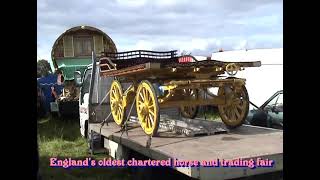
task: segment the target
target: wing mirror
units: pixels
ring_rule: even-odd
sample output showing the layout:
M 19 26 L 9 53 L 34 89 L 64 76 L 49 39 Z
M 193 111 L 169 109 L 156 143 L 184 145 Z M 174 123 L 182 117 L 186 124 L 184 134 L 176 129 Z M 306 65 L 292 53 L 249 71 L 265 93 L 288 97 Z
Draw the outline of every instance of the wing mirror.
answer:
M 277 114 L 280 112 L 278 108 L 276 107 L 278 106 L 273 106 L 272 108 L 272 112 L 276 113 Z
M 76 86 L 79 87 L 82 85 L 81 76 L 81 72 L 79 71 L 75 71 L 74 74 L 74 78 Z

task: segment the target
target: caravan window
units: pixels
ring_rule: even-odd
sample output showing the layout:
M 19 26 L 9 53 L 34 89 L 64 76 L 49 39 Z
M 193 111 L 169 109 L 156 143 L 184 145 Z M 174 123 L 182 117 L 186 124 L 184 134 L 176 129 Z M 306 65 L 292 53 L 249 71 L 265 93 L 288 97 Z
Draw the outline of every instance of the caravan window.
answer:
M 74 48 L 74 52 L 75 56 L 91 56 L 91 54 L 93 50 L 93 40 L 92 36 L 77 36 L 73 38 Z

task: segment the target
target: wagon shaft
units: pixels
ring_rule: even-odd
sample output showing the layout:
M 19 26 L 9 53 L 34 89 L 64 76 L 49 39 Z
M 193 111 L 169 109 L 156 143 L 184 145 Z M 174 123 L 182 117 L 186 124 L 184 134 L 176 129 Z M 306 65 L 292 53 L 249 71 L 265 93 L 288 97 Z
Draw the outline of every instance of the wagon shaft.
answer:
M 216 97 L 213 99 L 205 99 L 189 100 L 185 100 L 169 101 L 165 101 L 159 104 L 160 108 L 164 108 L 179 107 L 183 104 L 183 106 L 193 106 L 213 105 L 221 105 L 226 104 L 225 101 L 226 103 L 225 97 L 221 96 L 223 97 Z
M 237 86 L 237 87 L 245 85 L 245 79 L 242 79 L 238 78 L 236 79 L 218 79 L 212 80 L 208 79 L 204 80 L 177 80 L 179 81 L 174 80 L 167 82 L 169 83 L 164 83 L 164 85 L 169 85 L 167 86 L 173 85 L 177 85 L 177 87 L 175 88 L 182 89 L 187 89 L 210 87 L 220 87 L 226 85 L 230 85 Z

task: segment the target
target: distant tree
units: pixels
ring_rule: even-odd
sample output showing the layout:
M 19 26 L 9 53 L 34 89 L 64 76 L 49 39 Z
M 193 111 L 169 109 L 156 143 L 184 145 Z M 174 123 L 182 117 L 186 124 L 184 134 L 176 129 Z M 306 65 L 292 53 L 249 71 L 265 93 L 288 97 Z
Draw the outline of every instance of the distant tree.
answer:
M 43 59 L 41 61 L 40 59 L 37 63 L 37 75 L 38 79 L 39 77 L 43 77 L 48 75 L 52 73 L 51 67 L 48 61 Z

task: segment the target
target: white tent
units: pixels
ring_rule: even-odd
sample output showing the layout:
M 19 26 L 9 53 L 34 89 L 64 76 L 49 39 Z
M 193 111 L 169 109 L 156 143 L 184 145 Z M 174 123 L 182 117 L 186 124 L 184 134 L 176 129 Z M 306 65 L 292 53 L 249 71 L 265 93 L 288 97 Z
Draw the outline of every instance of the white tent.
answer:
M 243 71 L 239 71 L 235 76 L 241 78 L 246 78 L 246 85 L 249 95 L 250 101 L 259 106 L 261 105 L 270 97 L 277 91 L 283 89 L 283 48 L 278 48 L 276 49 L 263 49 L 243 50 L 229 51 L 212 53 L 211 59 L 225 61 L 229 62 L 234 61 L 261 61 L 262 67 L 255 67 L 247 68 Z

